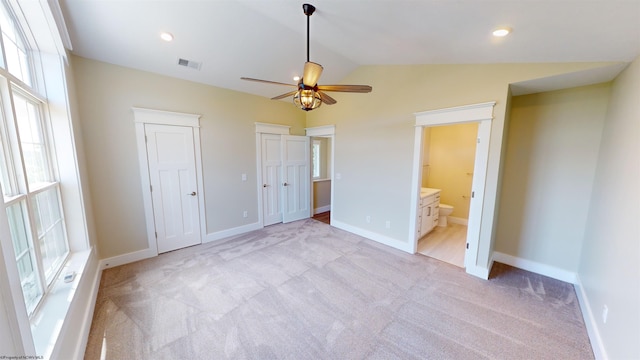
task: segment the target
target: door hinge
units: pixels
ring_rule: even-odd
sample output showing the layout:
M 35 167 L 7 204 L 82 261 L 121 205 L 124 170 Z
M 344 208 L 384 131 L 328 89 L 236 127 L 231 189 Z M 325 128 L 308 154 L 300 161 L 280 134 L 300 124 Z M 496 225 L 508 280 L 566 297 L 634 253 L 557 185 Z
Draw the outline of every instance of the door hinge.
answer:
M 472 191 L 472 196 L 470 197 L 474 198 L 475 193 L 476 192 Z
M 479 145 L 480 141 L 480 138 L 477 138 L 477 142 Z
M 147 135 L 145 135 L 145 143 L 149 142 L 148 141 Z
M 466 249 L 469 249 L 469 243 L 466 243 Z
M 157 232 L 155 232 L 155 237 L 157 240 Z M 467 243 L 467 245 L 468 245 L 468 244 Z
M 153 190 L 152 185 L 150 185 L 150 190 L 152 193 Z

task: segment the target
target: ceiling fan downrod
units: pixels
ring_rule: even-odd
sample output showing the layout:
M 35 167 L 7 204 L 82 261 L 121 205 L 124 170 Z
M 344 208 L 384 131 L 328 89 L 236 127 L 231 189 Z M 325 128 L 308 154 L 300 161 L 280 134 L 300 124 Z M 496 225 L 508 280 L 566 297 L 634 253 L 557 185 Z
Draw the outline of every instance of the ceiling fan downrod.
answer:
M 309 50 L 310 46 L 309 47 L 310 39 L 310 16 L 314 13 L 316 9 L 313 5 L 309 4 L 303 4 L 303 9 L 304 13 L 307 17 L 307 62 L 311 61 L 310 60 L 310 54 Z

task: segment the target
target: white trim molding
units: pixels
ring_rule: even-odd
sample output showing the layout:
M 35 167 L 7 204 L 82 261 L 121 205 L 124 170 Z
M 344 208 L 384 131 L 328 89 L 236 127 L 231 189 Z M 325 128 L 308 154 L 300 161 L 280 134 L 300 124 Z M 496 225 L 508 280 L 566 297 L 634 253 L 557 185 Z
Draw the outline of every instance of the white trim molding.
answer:
M 264 226 L 259 222 L 249 224 L 236 227 L 215 232 L 207 234 L 207 238 L 203 239 L 203 243 L 206 243 L 221 240 L 229 237 L 246 233 L 252 231 L 260 229 Z
M 472 185 L 472 191 L 474 195 L 471 201 L 469 213 L 467 237 L 466 241 L 467 245 L 464 262 L 467 273 L 487 279 L 493 263 L 489 262 L 488 267 L 478 263 L 479 248 L 488 249 L 491 254 L 491 237 L 481 234 L 481 223 L 493 224 L 492 214 L 483 214 L 485 200 L 486 180 L 493 115 L 493 109 L 496 103 L 492 101 L 482 103 L 431 110 L 415 113 L 415 124 L 413 162 L 413 170 L 411 184 L 409 235 L 408 236 L 409 252 L 413 253 L 417 251 L 418 240 L 417 235 L 418 202 L 420 198 L 419 194 L 422 181 L 423 139 L 425 127 L 460 124 L 478 122 L 478 131 Z
M 134 115 L 138 156 L 141 178 L 141 184 L 146 224 L 148 248 L 132 253 L 119 256 L 109 262 L 109 266 L 119 265 L 158 255 L 155 233 L 155 220 L 153 214 L 153 206 L 150 185 L 145 132 L 145 124 L 153 124 L 189 127 L 193 128 L 194 151 L 196 171 L 197 190 L 200 195 L 198 199 L 200 227 L 200 236 L 201 242 L 206 236 L 206 222 L 201 148 L 200 127 L 199 123 L 201 115 L 142 108 L 132 107 Z
M 291 126 L 275 124 L 265 123 L 255 122 L 256 129 L 256 133 L 278 134 L 281 135 L 289 135 Z
M 493 253 L 493 260 L 508 265 L 521 269 L 562 281 L 573 284 L 575 284 L 577 277 L 576 273 L 549 265 L 499 252 L 495 251 Z
M 412 253 L 412 244 L 406 242 L 402 242 L 397 239 L 393 238 L 357 227 L 335 220 L 331 219 L 331 226 L 341 229 L 346 231 L 394 248 L 402 251 Z
M 598 323 L 594 314 L 587 295 L 580 279 L 579 275 L 576 275 L 576 281 L 574 285 L 579 305 L 582 311 L 583 318 L 592 347 L 593 352 L 596 359 L 602 359 L 604 360 L 609 359 L 599 329 L 597 325 Z
M 493 119 L 493 108 L 497 102 L 493 101 L 489 102 L 454 107 L 431 110 L 415 113 L 414 114 L 416 118 L 416 126 L 427 126 L 440 125 L 444 123 L 455 123 L 476 122 Z
M 320 136 L 324 137 L 331 136 L 335 135 L 335 125 L 325 125 L 327 126 L 322 126 L 309 128 L 305 128 L 306 136 L 312 136 L 310 137 Z

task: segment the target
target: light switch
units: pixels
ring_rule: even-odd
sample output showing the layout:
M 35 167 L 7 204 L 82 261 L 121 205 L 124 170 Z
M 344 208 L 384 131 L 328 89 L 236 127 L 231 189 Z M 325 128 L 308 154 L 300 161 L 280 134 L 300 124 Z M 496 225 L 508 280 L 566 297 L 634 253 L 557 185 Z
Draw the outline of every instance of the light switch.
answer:
M 247 176 L 244 172 L 241 176 L 241 180 L 243 181 L 247 181 Z

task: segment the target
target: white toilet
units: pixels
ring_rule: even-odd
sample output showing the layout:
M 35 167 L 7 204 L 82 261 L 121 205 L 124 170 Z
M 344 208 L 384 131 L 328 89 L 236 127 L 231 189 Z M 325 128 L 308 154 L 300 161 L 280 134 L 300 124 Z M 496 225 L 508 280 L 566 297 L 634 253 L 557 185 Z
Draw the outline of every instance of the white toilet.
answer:
M 451 214 L 453 212 L 454 208 L 453 206 L 446 204 L 439 203 L 439 213 L 438 226 L 445 227 L 447 226 L 447 216 Z

